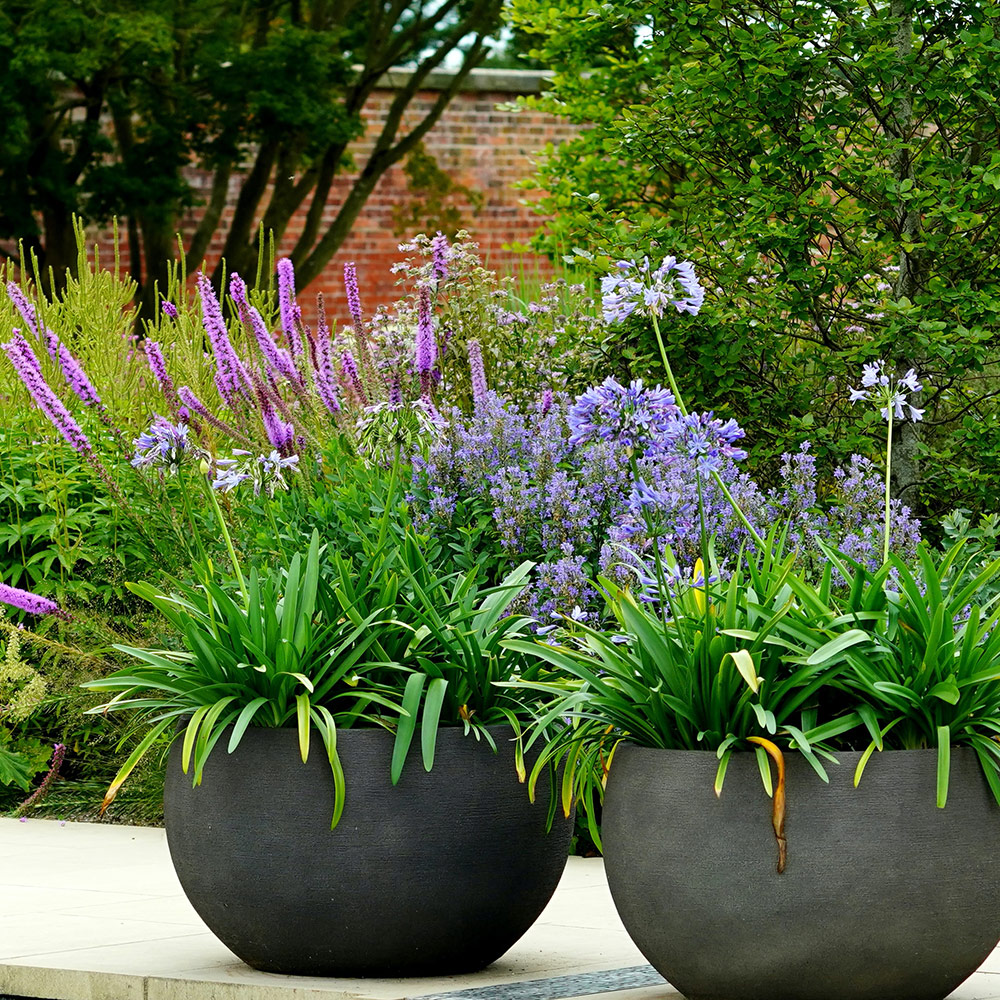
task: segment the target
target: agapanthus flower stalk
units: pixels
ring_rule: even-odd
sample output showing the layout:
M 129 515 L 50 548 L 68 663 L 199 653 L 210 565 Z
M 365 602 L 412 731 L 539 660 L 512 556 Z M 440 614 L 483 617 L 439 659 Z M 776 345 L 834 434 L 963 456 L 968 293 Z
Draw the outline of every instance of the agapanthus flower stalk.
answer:
M 887 425 L 885 473 L 885 505 L 883 535 L 883 564 L 888 563 L 890 549 L 891 515 L 891 478 L 893 433 L 894 419 L 903 420 L 908 416 L 915 423 L 922 419 L 924 411 L 907 402 L 906 392 L 919 393 L 923 387 L 917 377 L 915 369 L 911 368 L 902 376 L 897 377 L 887 372 L 884 360 L 878 360 L 863 366 L 862 385 L 861 389 L 849 388 L 851 404 L 863 400 L 875 403 Z
M 171 475 L 175 474 L 186 457 L 193 453 L 188 437 L 189 429 L 186 424 L 174 424 L 162 416 L 157 415 L 148 429 L 132 442 L 136 453 L 131 461 L 132 466 L 138 468 L 156 467 L 168 470 Z

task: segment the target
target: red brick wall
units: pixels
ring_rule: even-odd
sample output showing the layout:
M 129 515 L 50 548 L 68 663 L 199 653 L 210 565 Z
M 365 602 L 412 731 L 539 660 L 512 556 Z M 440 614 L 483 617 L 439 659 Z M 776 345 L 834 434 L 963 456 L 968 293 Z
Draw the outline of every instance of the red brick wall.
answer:
M 519 93 L 537 92 L 540 77 L 532 72 L 476 70 L 424 140 L 425 148 L 454 182 L 482 195 L 482 209 L 474 216 L 468 203 L 455 202 L 473 238 L 478 241 L 489 266 L 503 273 L 525 273 L 532 276 L 550 273 L 548 262 L 538 256 L 504 249 L 509 244 L 526 243 L 542 221 L 524 202 L 538 193 L 514 190 L 511 185 L 532 173 L 532 157 L 549 142 L 557 143 L 575 133 L 575 127 L 555 117 L 527 111 L 498 110 L 498 105 L 511 103 Z M 356 261 L 364 311 L 370 315 L 377 305 L 393 301 L 398 296 L 390 265 L 401 257 L 397 247 L 403 238 L 394 233 L 393 208 L 414 202 L 401 162 L 384 174 L 341 249 L 316 281 L 306 288 L 301 301 L 309 323 L 314 293 L 323 291 L 331 320 L 349 322 L 342 285 L 343 263 Z M 368 133 L 351 148 L 357 165 L 363 165 L 394 91 L 383 89 L 375 91 L 365 107 Z M 404 127 L 418 121 L 438 96 L 436 89 L 418 92 L 404 120 Z M 349 173 L 337 179 L 324 212 L 324 221 L 332 221 L 353 178 Z M 288 253 L 301 231 L 302 217 L 291 220 L 278 254 Z M 207 254 L 209 266 L 214 266 L 221 251 L 222 239 L 215 240 Z M 238 178 L 232 182 L 227 212 L 230 216 L 239 188 Z M 197 216 L 193 213 L 182 230 L 189 233 Z M 208 177 L 195 175 L 194 183 L 208 184 Z M 123 262 L 127 262 L 127 247 L 120 246 Z M 102 242 L 111 243 L 108 235 L 102 233 Z

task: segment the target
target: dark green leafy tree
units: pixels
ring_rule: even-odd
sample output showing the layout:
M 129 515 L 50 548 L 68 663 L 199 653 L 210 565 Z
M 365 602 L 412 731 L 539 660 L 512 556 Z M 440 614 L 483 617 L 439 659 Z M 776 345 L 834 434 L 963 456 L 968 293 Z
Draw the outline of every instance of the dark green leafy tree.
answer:
M 536 34 L 538 56 L 558 70 L 551 90 L 537 103 L 593 127 L 547 156 L 535 183 L 551 192 L 541 208 L 559 213 L 541 239 L 550 252 L 567 253 L 591 240 L 612 253 L 676 254 L 695 260 L 711 294 L 705 312 L 673 335 L 671 348 L 703 405 L 724 405 L 748 422 L 764 453 L 776 454 L 807 436 L 828 460 L 866 449 L 867 419 L 847 406 L 847 385 L 859 383 L 861 363 L 880 357 L 919 371 L 925 383 L 923 424 L 901 426 L 893 463 L 898 496 L 926 507 L 989 504 L 1000 478 L 996 444 L 997 346 L 1000 264 L 1000 115 L 994 84 L 1000 77 L 1000 4 L 957 0 L 773 0 L 765 3 L 641 0 L 599 5 L 585 1 L 557 8 L 541 0 L 513 0 L 514 21 Z M 649 332 L 633 325 L 621 344 L 641 367 Z
M 198 205 L 201 219 L 184 249 L 189 267 L 198 267 L 216 231 L 224 232 L 224 253 L 229 269 L 250 270 L 257 260 L 259 226 L 282 238 L 296 212 L 305 216 L 292 253 L 300 286 L 308 284 L 336 252 L 382 174 L 416 147 L 487 50 L 486 40 L 498 25 L 501 0 L 209 0 L 195 4 L 187 0 L 6 0 L 0 8 L 0 239 L 23 239 L 58 283 L 76 261 L 72 223 L 74 212 L 89 220 L 123 219 L 144 301 L 151 302 L 153 282 L 176 252 L 175 233 L 184 214 Z M 363 130 L 362 112 L 386 71 L 405 65 L 371 150 L 357 166 L 359 173 L 331 220 L 323 215 L 336 175 L 351 163 L 348 146 Z M 454 74 L 429 107 L 411 108 L 414 95 L 448 59 Z M 195 188 L 185 170 L 191 164 L 209 171 L 206 189 Z M 234 211 L 225 212 L 231 186 L 240 188 Z

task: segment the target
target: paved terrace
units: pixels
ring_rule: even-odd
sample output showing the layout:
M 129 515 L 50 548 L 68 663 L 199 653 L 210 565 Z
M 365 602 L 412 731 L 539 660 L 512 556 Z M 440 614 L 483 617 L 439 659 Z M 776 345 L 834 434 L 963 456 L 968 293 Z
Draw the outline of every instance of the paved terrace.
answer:
M 556 894 L 532 930 L 499 961 L 481 973 L 459 977 L 394 980 L 358 980 L 291 977 L 255 972 L 236 959 L 208 930 L 185 899 L 171 866 L 163 830 L 157 829 L 0 818 L 0 996 L 72 1000 L 566 1000 L 679 1000 L 679 995 L 647 963 L 629 939 L 615 912 L 600 859 L 571 858 Z M 1000 1000 L 1000 950 L 954 994 L 950 1000 Z

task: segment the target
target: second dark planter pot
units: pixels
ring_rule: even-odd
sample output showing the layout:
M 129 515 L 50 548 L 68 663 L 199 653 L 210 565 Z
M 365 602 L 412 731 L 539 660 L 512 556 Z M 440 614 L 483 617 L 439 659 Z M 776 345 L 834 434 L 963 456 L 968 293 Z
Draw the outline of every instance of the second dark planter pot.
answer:
M 771 824 L 771 801 L 764 792 L 753 753 L 733 755 L 720 798 L 712 791 L 717 762 L 714 753 L 659 750 L 620 745 L 608 779 L 603 820 L 605 864 L 612 894 L 626 928 L 644 955 L 688 1000 L 941 1000 L 981 965 L 1000 939 L 1000 814 L 973 751 L 952 751 L 950 792 L 946 809 L 935 807 L 936 751 L 886 751 L 871 758 L 858 789 L 852 786 L 858 753 L 837 754 L 840 766 L 829 764 L 830 786 L 822 783 L 801 756 L 787 753 L 787 867 L 776 873 L 777 846 Z
M 295 730 L 249 729 L 234 755 L 225 753 L 225 737 L 211 757 L 198 788 L 181 772 L 179 742 L 171 750 L 165 789 L 165 817 L 170 853 L 185 893 L 208 926 L 243 962 L 265 971 L 306 975 L 383 977 L 461 973 L 481 969 L 502 955 L 533 923 L 553 893 L 565 865 L 573 825 L 558 813 L 551 833 L 545 833 L 548 785 L 540 780 L 537 802 L 530 804 L 525 786 L 517 781 L 509 729 L 492 729 L 500 753 L 456 729 L 441 730 L 433 771 L 426 773 L 414 752 L 397 787 L 389 782 L 392 736 L 381 730 L 345 730 L 337 738 L 347 783 L 346 808 L 337 829 L 330 831 L 334 791 L 327 758 L 317 738 L 307 764 L 301 762 Z

